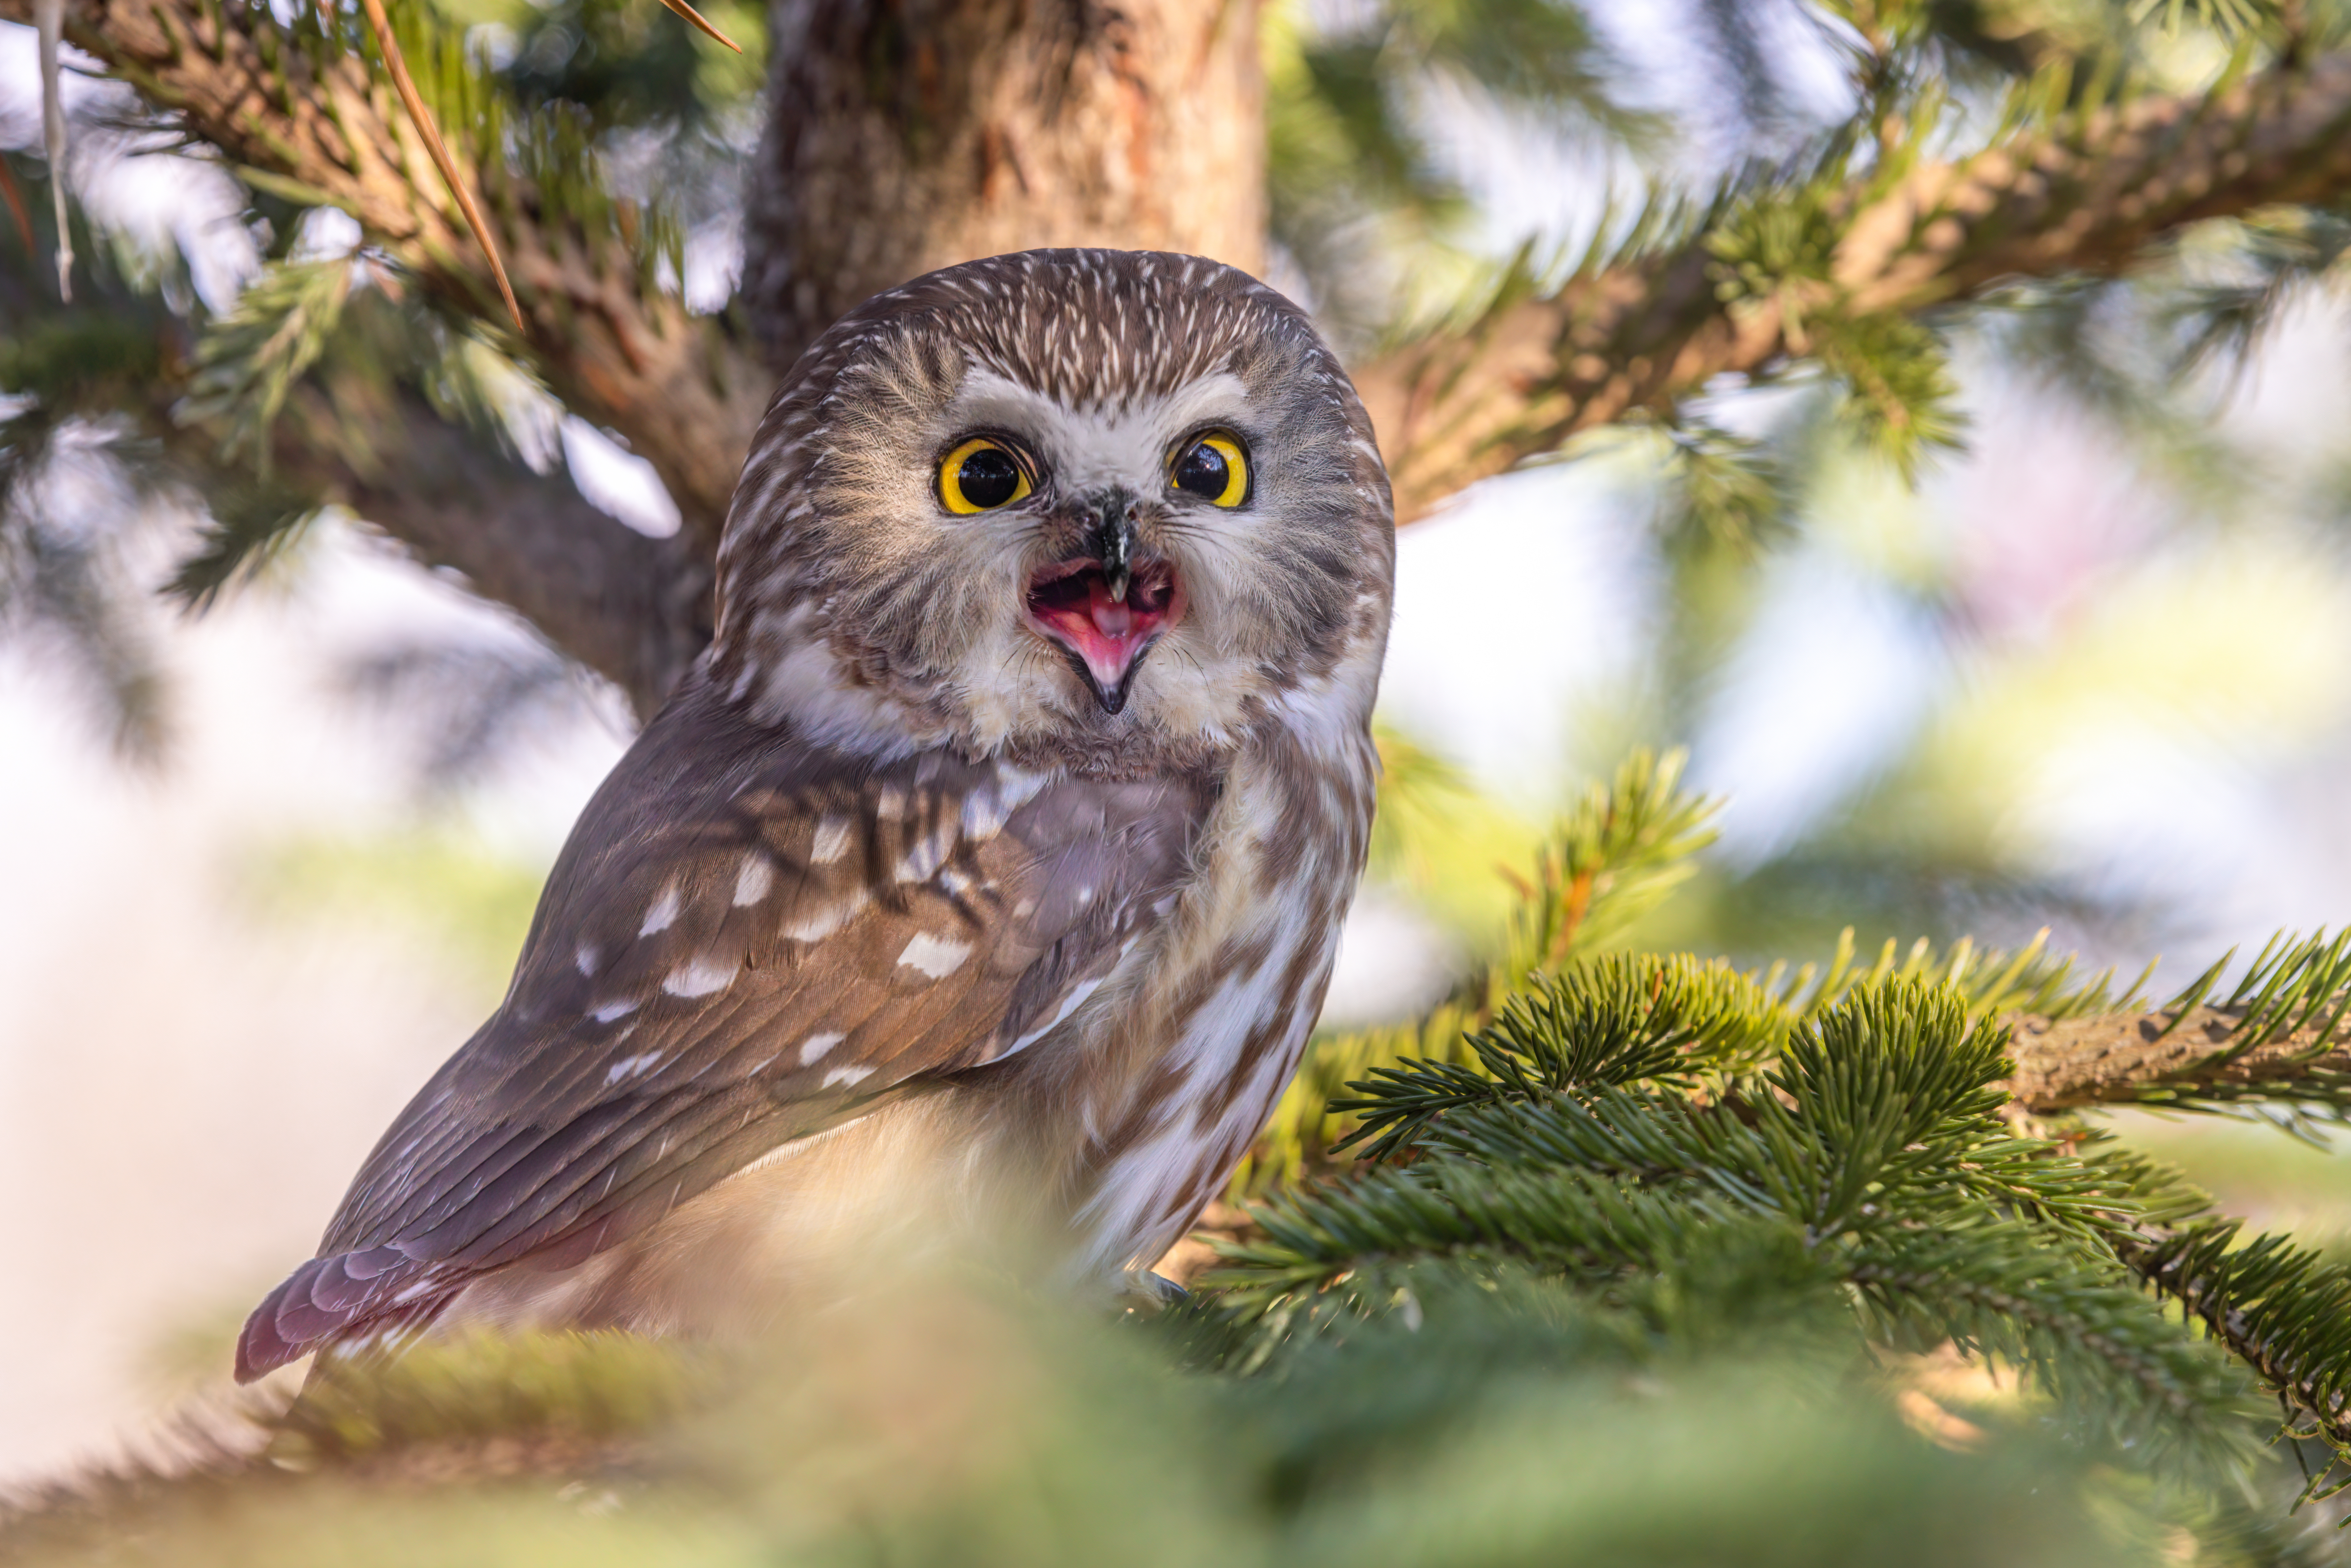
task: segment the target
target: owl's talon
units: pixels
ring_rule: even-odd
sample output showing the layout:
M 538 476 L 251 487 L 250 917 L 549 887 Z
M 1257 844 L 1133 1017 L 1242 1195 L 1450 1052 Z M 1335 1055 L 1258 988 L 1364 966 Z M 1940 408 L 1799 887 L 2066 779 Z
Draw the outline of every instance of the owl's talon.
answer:
M 1122 1310 L 1144 1315 L 1155 1315 L 1190 1299 L 1190 1293 L 1182 1284 L 1149 1270 L 1134 1270 L 1127 1273 Z

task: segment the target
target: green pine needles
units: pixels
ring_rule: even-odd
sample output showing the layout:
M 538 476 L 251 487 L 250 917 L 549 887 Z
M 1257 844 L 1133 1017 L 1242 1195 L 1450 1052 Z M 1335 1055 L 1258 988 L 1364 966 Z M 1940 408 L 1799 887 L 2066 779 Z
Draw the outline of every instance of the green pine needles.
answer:
M 2336 1494 L 2351 1477 L 2351 1270 L 2283 1237 L 2252 1236 L 2174 1171 L 2105 1134 L 2092 1108 L 2164 1091 L 2188 1107 L 2232 1109 L 2212 1085 L 2258 1058 L 2265 1104 L 2311 1119 L 2329 1103 L 2351 941 L 2278 939 L 2218 1005 L 2223 965 L 2158 1008 L 2044 951 L 1886 946 L 1863 963 L 1849 932 L 1827 962 L 1762 968 L 1627 949 L 1708 837 L 1711 806 L 1680 788 L 1679 758 L 1636 755 L 1543 841 L 1503 949 L 1489 970 L 1413 1026 L 1321 1041 L 1309 1071 L 1338 1093 L 1269 1135 L 1244 1180 L 1252 1218 L 1177 1310 L 1109 1322 L 1031 1283 L 1011 1255 L 943 1272 L 876 1250 L 910 1271 L 762 1346 L 678 1348 L 610 1335 L 427 1343 L 401 1363 L 327 1367 L 296 1404 L 180 1460 L 181 1474 L 92 1477 L 0 1521 L 0 1559 L 30 1563 L 407 1561 L 872 1563 L 1463 1564 L 2314 1564 L 2341 1560 Z M 2074 1038 L 2137 1040 L 2147 1078 L 2076 1082 Z
M 1644 1360 L 1688 1334 L 1719 1335 L 1746 1314 L 1798 1324 L 1821 1391 L 1939 1349 L 2021 1380 L 2037 1421 L 2138 1474 L 2246 1479 L 2262 1472 L 2264 1442 L 2293 1452 L 2304 1500 L 2351 1487 L 2351 1271 L 2280 1237 L 2250 1237 L 2174 1171 L 2121 1146 L 2046 1088 L 2065 1076 L 2065 1042 L 2123 1031 L 2149 1050 L 2144 1079 L 2106 1082 L 2072 1104 L 2140 1103 L 2225 1111 L 2256 1101 L 2305 1136 L 2342 1096 L 2341 1034 L 2351 998 L 2351 937 L 2273 940 L 2222 1004 L 2210 1005 L 2228 959 L 2156 1011 L 2106 974 L 2079 981 L 2037 941 L 2015 954 L 1918 946 L 1861 970 L 1849 931 L 1829 965 L 1750 974 L 1685 955 L 1591 952 L 1590 930 L 1624 931 L 1619 898 L 1652 904 L 1704 832 L 1709 808 L 1678 791 L 1678 758 L 1636 758 L 1573 811 L 1544 857 L 1510 951 L 1473 1009 L 1456 998 L 1415 1030 L 1333 1040 L 1322 1049 L 1355 1073 L 1331 1103 L 1324 1179 L 1261 1189 L 1251 1228 L 1210 1276 L 1218 1366 L 1264 1375 L 1316 1341 L 1344 1345 L 1384 1321 L 1426 1322 L 1431 1299 L 1482 1291 L 1613 1321 Z M 2013 1045 L 2015 1019 L 2038 1031 Z
M 1544 983 L 1474 1041 L 1484 1079 L 1446 1062 L 1385 1070 L 1345 1107 L 1360 1116 L 1379 1167 L 1362 1178 L 1279 1198 L 1259 1215 L 1266 1239 L 1235 1248 L 1218 1279 L 1228 1306 L 1271 1333 L 1342 1332 L 1346 1318 L 1400 1309 L 1416 1267 L 1527 1270 L 1604 1299 L 1631 1281 L 1652 1291 L 1729 1239 L 1790 1271 L 1782 1285 L 1823 1292 L 1849 1312 L 1854 1350 L 1925 1351 L 1948 1342 L 2024 1370 L 2058 1402 L 2066 1420 L 2121 1444 L 2155 1441 L 2216 1454 L 2246 1435 L 2248 1381 L 2160 1310 L 2116 1249 L 2139 1236 L 2151 1207 L 2170 1213 L 2193 1203 L 2153 1167 L 2019 1134 L 2006 1122 L 2004 1028 L 1970 1014 L 1958 988 L 1902 978 L 1860 987 L 1816 1019 L 1795 1025 L 1761 988 L 1721 968 L 1646 956 L 1604 958 Z

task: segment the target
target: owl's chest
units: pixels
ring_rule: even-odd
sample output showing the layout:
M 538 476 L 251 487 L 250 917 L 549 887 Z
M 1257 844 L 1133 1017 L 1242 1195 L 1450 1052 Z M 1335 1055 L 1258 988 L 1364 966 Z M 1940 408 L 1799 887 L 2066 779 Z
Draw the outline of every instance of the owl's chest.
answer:
M 1367 852 L 1374 772 L 1368 739 L 1333 763 L 1294 752 L 1260 756 L 1236 778 L 1201 856 L 1197 874 L 1102 1046 L 1115 1057 L 1084 1107 L 1085 1155 L 1077 1218 L 1086 1266 L 1093 1272 L 1146 1265 L 1176 1239 L 1219 1188 L 1294 1073 L 1326 990 L 1342 925 Z

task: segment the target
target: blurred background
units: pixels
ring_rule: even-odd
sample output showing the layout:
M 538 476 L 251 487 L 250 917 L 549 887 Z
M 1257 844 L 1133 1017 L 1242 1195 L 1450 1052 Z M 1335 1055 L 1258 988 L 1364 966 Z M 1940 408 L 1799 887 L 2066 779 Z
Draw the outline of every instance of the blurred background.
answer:
M 1679 432 L 1625 431 L 1485 486 L 1405 533 L 1384 710 L 1395 808 L 1344 948 L 1328 1016 L 1356 1023 L 1423 1008 L 1495 939 L 1517 864 L 1567 791 L 1640 743 L 1687 746 L 1695 779 L 1730 802 L 1704 873 L 1634 939 L 1755 962 L 1824 956 L 1838 937 L 2030 940 L 2133 973 L 2159 956 L 2162 995 L 2233 946 L 2351 918 L 2350 378 L 2344 298 L 2316 277 L 2286 282 L 2248 246 L 2188 245 L 2158 274 L 2043 292 L 1949 329 L 1960 424 L 1910 477 L 1844 432 L 1819 384 L 1723 392 Z M 524 626 L 333 511 L 314 518 L 257 579 L 196 615 L 153 595 L 202 521 L 131 484 L 95 425 L 51 448 L 37 533 L 0 568 L 0 1478 L 93 1454 L 193 1379 L 217 1377 L 242 1312 L 308 1249 L 362 1153 L 410 1092 L 496 1002 L 544 874 L 580 806 L 628 740 L 628 706 Z M 1641 190 L 1699 189 L 1743 160 L 1785 155 L 1854 109 L 1834 37 L 1806 7 L 1649 0 L 1548 7 L 1577 41 L 1531 84 L 1491 59 L 1406 78 L 1392 34 L 1411 7 L 1286 0 L 1266 11 L 1277 284 L 1314 306 L 1342 342 L 1363 342 L 1516 253 L 1590 244 Z M 117 89 L 69 75 L 73 187 L 122 272 L 216 312 L 288 237 L 262 232 L 225 172 L 125 124 Z M 2351 1160 L 2258 1128 L 2137 1118 L 2130 1134 L 2182 1161 L 2238 1212 L 2327 1243 L 2351 1234 Z M 651 0 L 443 0 L 496 68 L 575 91 L 657 16 Z M 658 537 L 678 522 L 651 470 L 589 426 L 520 398 L 508 423 L 628 526 Z M 722 180 L 687 240 L 679 287 L 700 308 L 726 301 L 742 254 Z M 695 74 L 699 145 L 720 155 L 756 138 L 755 68 Z M 0 147 L 39 144 L 32 32 L 0 23 Z M 2147 46 L 2149 69 L 2188 87 L 2210 80 L 2226 53 L 2190 26 Z M 1332 132 L 1334 63 L 1362 57 L 1383 136 Z M 322 212 L 290 244 L 340 255 L 358 235 Z M 1953 53 L 1958 135 L 1970 100 Z

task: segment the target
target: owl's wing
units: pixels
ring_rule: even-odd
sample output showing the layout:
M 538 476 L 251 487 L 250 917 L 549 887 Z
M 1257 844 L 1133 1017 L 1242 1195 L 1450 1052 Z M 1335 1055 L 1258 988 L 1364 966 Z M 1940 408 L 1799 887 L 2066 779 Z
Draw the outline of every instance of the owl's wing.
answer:
M 254 1312 L 238 1343 L 238 1376 L 249 1379 L 327 1341 L 433 1314 L 473 1275 L 529 1257 L 537 1267 L 568 1267 L 611 1246 L 778 1145 L 831 1125 L 909 1079 L 979 1066 L 1024 1048 L 1072 1013 L 1179 885 L 1217 784 L 1206 776 L 1130 782 L 1052 779 L 928 753 L 881 767 L 813 748 L 782 748 L 736 726 L 705 699 L 683 700 L 652 725 L 585 812 L 550 880 L 507 1001 L 406 1108 L 363 1166 L 319 1249 Z

